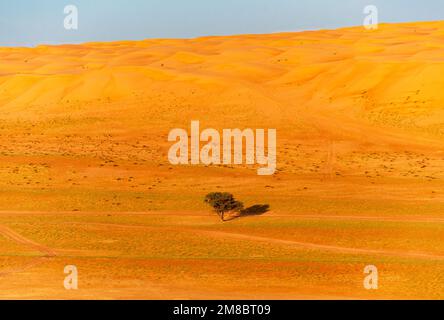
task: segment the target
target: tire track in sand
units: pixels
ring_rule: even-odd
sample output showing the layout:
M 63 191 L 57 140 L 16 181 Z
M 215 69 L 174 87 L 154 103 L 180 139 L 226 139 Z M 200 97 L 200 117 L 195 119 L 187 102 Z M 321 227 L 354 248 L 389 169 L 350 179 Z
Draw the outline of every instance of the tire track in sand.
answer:
M 55 257 L 57 253 L 50 248 L 35 242 L 21 235 L 9 228 L 3 225 L 0 225 L 0 235 L 2 235 L 6 238 L 11 240 L 17 243 L 28 247 L 40 252 L 44 256 L 38 257 L 33 259 L 33 261 L 19 268 L 13 268 L 9 270 L 0 272 L 0 276 L 5 276 L 10 274 L 23 272 L 43 263 L 49 259 Z
M 21 244 L 27 246 L 40 252 L 45 255 L 43 256 L 46 257 L 55 257 L 56 255 L 55 251 L 54 251 L 50 248 L 43 245 L 37 243 L 29 239 L 22 236 L 6 226 L 0 225 L 0 234 L 1 234 L 7 238 L 19 244 Z
M 204 234 L 228 238 L 258 241 L 271 243 L 297 246 L 302 248 L 327 251 L 339 253 L 354 254 L 379 255 L 389 256 L 401 258 L 411 258 L 431 260 L 444 261 L 444 256 L 429 253 L 405 251 L 398 251 L 379 249 L 371 249 L 353 248 L 331 245 L 325 245 L 306 242 L 302 242 L 290 240 L 286 240 L 266 237 L 240 234 L 228 232 L 218 231 L 197 230 L 193 230 L 194 232 Z
M 396 250 L 374 249 L 354 248 L 331 245 L 315 244 L 315 243 L 281 239 L 259 236 L 236 233 L 220 231 L 186 228 L 149 226 L 107 223 L 74 223 L 74 224 L 95 226 L 100 227 L 108 227 L 145 230 L 161 230 L 173 232 L 180 231 L 206 235 L 220 237 L 244 240 L 257 241 L 266 242 L 276 244 L 297 246 L 301 248 L 333 252 L 337 253 L 350 254 L 381 255 L 402 258 L 410 258 L 438 261 L 444 261 L 444 255 L 423 252 L 403 251 Z

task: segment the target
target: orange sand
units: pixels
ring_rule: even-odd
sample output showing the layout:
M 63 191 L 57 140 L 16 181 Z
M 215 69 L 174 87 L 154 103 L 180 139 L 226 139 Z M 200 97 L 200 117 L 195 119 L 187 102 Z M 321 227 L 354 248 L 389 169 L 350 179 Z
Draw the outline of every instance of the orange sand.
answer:
M 101 298 L 105 299 L 228 298 L 331 299 L 444 298 L 444 76 L 444 22 L 383 25 L 376 31 L 367 31 L 362 27 L 311 32 L 200 38 L 189 40 L 156 40 L 0 49 L 0 298 Z M 188 127 L 192 119 L 207 128 L 277 128 L 278 171 L 274 176 L 257 177 L 255 166 L 171 166 L 167 160 L 169 130 Z M 273 211 L 260 216 L 236 219 L 222 225 L 201 201 L 207 192 L 222 190 L 232 192 L 247 205 L 268 203 Z M 364 266 L 374 264 L 380 271 L 379 290 L 369 291 L 362 288 Z M 63 266 L 75 264 L 79 270 L 79 291 L 66 291 L 63 287 Z

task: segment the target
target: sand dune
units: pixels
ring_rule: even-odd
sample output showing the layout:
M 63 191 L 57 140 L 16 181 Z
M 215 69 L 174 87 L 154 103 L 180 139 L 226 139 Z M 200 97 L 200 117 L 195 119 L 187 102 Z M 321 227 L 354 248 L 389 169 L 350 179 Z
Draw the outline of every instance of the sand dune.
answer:
M 290 127 L 307 113 L 315 116 L 322 111 L 331 123 L 340 115 L 338 121 L 349 121 L 359 126 L 363 123 L 389 128 L 409 140 L 417 138 L 408 133 L 411 129 L 438 142 L 442 136 L 443 96 L 439 93 L 444 81 L 440 76 L 443 70 L 442 22 L 384 25 L 378 31 L 367 32 L 360 28 L 310 32 L 223 37 L 210 37 L 188 40 L 149 40 L 137 42 L 93 43 L 75 46 L 40 46 L 36 48 L 0 48 L 0 103 L 4 114 L 22 116 L 22 112 L 30 116 L 38 112 L 50 116 L 58 104 L 61 114 L 73 114 L 71 104 L 101 101 L 111 101 L 119 104 L 118 111 L 127 109 L 126 101 L 136 101 L 135 95 L 145 97 L 153 104 L 156 91 L 174 90 L 179 99 L 190 99 L 193 94 L 209 96 L 198 105 L 209 115 L 220 110 L 222 101 L 227 112 L 236 113 L 238 108 L 260 115 L 245 122 L 260 120 L 278 128 L 285 119 L 285 127 Z M 334 138 L 338 129 L 326 127 L 321 123 L 317 129 Z M 340 129 L 347 130 L 345 139 L 364 140 L 370 135 L 358 136 L 344 128 Z M 181 120 L 174 111 L 162 116 L 173 123 Z M 219 102 L 212 98 L 213 93 L 218 94 Z M 380 140 L 386 133 L 376 133 Z M 149 109 L 145 103 L 139 107 Z M 274 103 L 274 96 L 281 101 Z M 244 103 L 249 98 L 252 104 Z M 40 106 L 34 111 L 31 106 Z M 280 108 L 275 105 L 284 103 Z

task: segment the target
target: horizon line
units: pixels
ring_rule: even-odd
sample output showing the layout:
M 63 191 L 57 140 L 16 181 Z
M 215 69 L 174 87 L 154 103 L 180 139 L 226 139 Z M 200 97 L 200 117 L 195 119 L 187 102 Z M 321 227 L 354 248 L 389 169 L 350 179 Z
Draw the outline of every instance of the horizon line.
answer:
M 364 26 L 361 25 L 351 25 L 347 26 L 343 26 L 335 28 L 327 28 L 292 30 L 285 30 L 266 33 L 259 32 L 257 33 L 222 34 L 204 35 L 192 37 L 167 37 L 163 38 L 155 37 L 150 38 L 130 39 L 102 40 L 97 40 L 74 42 L 46 43 L 44 42 L 27 46 L 21 45 L 0 45 L 0 49 L 36 49 L 40 47 L 51 47 L 74 46 L 78 46 L 96 44 L 107 44 L 127 42 L 161 41 L 162 40 L 186 40 L 190 41 L 208 38 L 225 38 L 245 36 L 251 36 L 272 35 L 294 33 L 304 33 L 328 31 L 333 31 L 359 28 Z M 421 24 L 432 23 L 438 23 L 440 22 L 444 23 L 444 19 L 442 20 L 417 20 L 413 21 L 389 22 L 379 22 L 378 26 L 395 25 Z M 368 31 L 364 29 L 367 32 L 375 32 L 376 30 Z

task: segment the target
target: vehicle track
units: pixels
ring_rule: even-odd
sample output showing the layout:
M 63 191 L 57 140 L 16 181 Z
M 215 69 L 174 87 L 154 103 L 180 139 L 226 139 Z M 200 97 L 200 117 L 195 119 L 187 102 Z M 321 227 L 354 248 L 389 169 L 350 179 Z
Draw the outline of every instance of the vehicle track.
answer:
M 41 264 L 56 256 L 55 251 L 50 248 L 43 245 L 37 243 L 19 234 L 8 227 L 0 224 L 0 235 L 2 235 L 6 238 L 11 240 L 14 242 L 40 252 L 43 255 L 39 257 L 34 257 L 31 262 L 20 267 L 12 268 L 8 270 L 4 271 L 0 271 L 0 277 L 5 276 L 12 274 L 24 272 Z

